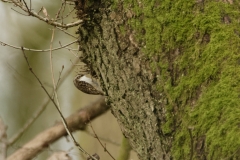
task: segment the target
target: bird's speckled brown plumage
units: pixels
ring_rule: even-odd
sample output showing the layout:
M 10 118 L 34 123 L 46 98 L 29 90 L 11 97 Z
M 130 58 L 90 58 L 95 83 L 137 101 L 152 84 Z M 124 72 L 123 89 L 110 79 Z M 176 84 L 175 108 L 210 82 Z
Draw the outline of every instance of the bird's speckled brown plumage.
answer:
M 73 82 L 74 82 L 74 84 L 76 87 L 77 88 L 81 91 L 87 94 L 98 95 L 104 95 L 104 94 L 103 92 L 98 90 L 95 88 L 94 87 L 94 86 L 87 82 L 79 80 L 82 76 L 85 76 L 83 75 L 80 75 L 76 76 Z

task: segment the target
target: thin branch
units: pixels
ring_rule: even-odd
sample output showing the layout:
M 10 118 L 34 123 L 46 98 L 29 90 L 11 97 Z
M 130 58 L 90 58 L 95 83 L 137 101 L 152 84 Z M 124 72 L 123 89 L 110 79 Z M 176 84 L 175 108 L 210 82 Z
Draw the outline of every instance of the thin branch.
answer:
M 12 8 L 11 7 L 12 10 L 24 16 L 28 16 L 30 15 L 26 15 Z
M 70 16 L 70 14 L 76 9 L 73 8 L 68 14 L 63 17 L 63 15 L 61 18 L 55 19 L 57 20 L 61 20 L 65 19 Z
M 65 28 L 69 28 L 80 25 L 82 22 L 83 24 L 83 20 L 78 20 L 74 22 L 66 24 L 62 24 L 48 18 L 44 18 L 44 17 L 38 15 L 36 12 L 32 11 L 31 10 L 31 15 L 39 19 L 40 20 L 45 22 L 49 24 L 50 25 L 57 27 Z
M 101 137 L 98 136 L 99 139 L 106 142 L 119 147 L 120 145 L 120 144 L 107 138 Z M 85 133 L 89 135 L 90 136 L 94 137 L 95 139 L 95 134 L 91 133 L 90 132 L 86 130 Z
M 56 91 L 58 87 L 60 82 L 62 73 L 64 68 L 64 64 L 62 67 L 62 69 L 59 73 L 59 77 L 56 85 Z
M 48 105 L 50 101 L 50 99 L 47 99 L 41 106 L 38 107 L 37 106 L 38 110 L 36 110 L 32 117 L 28 120 L 14 136 L 13 135 L 9 141 L 8 139 L 8 146 L 10 146 L 16 142 L 21 136 L 35 121 L 41 114 L 45 109 Z M 63 66 L 62 69 L 60 72 L 56 88 L 57 90 L 59 86 L 60 87 L 62 83 L 71 72 L 73 70 L 74 66 L 70 68 L 63 76 L 63 81 L 60 82 L 61 76 L 63 70 Z M 52 97 L 53 99 L 54 94 L 53 92 Z M 76 63 L 78 61 L 77 59 Z
M 57 106 L 60 111 L 60 105 L 58 99 L 57 93 L 56 90 L 56 86 L 54 78 L 53 64 L 52 57 L 52 47 L 53 41 L 55 30 L 55 28 L 53 28 L 51 40 L 50 45 L 50 55 L 49 53 L 50 57 L 50 67 L 52 78 L 53 87 L 54 93 L 54 97 L 56 97 Z
M 32 118 L 27 121 L 27 123 L 25 123 L 25 125 L 12 137 L 9 142 L 8 145 L 11 145 L 17 141 L 21 136 L 30 126 L 41 114 L 45 109 L 47 105 L 46 104 L 42 106 L 41 106 L 38 111 L 34 114 Z M 55 94 L 56 88 L 55 84 L 54 86 L 54 90 L 53 90 L 54 92 L 52 96 L 53 99 L 54 97 L 54 96 L 56 93 Z M 60 76 L 63 70 L 63 66 L 61 71 L 60 72 Z M 59 76 L 58 83 L 60 79 L 60 78 Z M 52 47 L 51 45 L 50 50 Z
M 65 119 L 57 104 L 54 99 L 55 98 L 52 98 L 46 89 L 43 85 L 41 81 L 35 73 L 30 65 L 27 57 L 23 49 L 22 50 L 22 51 L 24 55 L 24 57 L 28 65 L 30 71 L 35 77 L 45 92 L 48 96 L 49 98 L 53 103 L 55 107 L 59 113 L 64 126 L 66 129 L 66 131 L 70 137 L 73 142 L 74 142 L 75 146 L 77 146 L 80 151 L 82 151 L 82 152 L 90 157 L 91 157 L 95 160 L 97 159 L 95 158 L 85 151 L 75 139 L 72 134 L 69 130 L 69 128 Z
M 79 51 L 79 49 L 73 49 L 68 47 L 64 47 L 70 51 Z
M 56 15 L 55 20 L 58 18 L 63 7 L 63 6 L 65 3 L 63 0 L 61 6 L 59 9 Z
M 49 144 L 50 144 L 56 141 L 62 137 L 67 135 L 67 133 L 62 123 L 59 123 L 54 126 L 49 128 L 35 136 L 33 139 L 20 148 L 15 152 L 11 155 L 9 156 L 7 160 L 15 160 L 32 159 L 39 153 L 49 146 Z M 71 128 L 71 132 L 73 132 L 80 129 L 80 130 L 84 130 L 89 119 L 92 120 L 97 117 L 106 112 L 109 108 L 106 104 L 104 98 L 101 97 L 96 101 L 92 104 L 80 109 L 80 110 L 73 114 L 67 118 L 66 119 L 67 125 L 68 123 L 69 128 Z
M 105 145 L 103 145 L 99 138 L 94 130 L 90 121 L 89 122 L 89 123 L 94 135 L 94 139 L 95 138 L 99 141 L 100 145 L 104 148 L 104 151 L 106 151 L 110 157 L 114 160 L 115 160 L 115 159 L 107 149 Z
M 39 52 L 48 52 L 52 49 L 37 50 L 38 49 L 31 49 L 23 47 L 19 47 L 8 44 L 1 41 L 0 40 L 0 45 L 4 46 L 8 46 L 15 49 L 19 49 L 28 51 Z M 66 47 L 79 41 L 77 40 L 74 41 L 69 43 L 57 48 L 53 48 L 52 51 L 58 50 Z
M 62 0 L 62 3 L 60 8 L 58 12 L 59 14 L 61 10 L 62 12 L 61 18 L 58 17 L 60 17 L 60 13 L 59 15 L 58 13 L 55 19 L 55 21 L 61 20 L 61 23 L 63 23 L 63 20 L 69 16 L 75 9 L 73 8 L 64 18 L 63 16 L 64 10 L 65 12 L 66 4 L 67 4 L 65 0 Z
M 26 0 L 22 0 L 25 5 L 25 7 L 26 7 L 29 14 L 30 16 L 31 12 L 28 7 L 26 2 L 24 1 Z
M 61 21 L 63 24 L 63 19 L 67 18 L 71 13 L 71 11 L 67 14 L 65 18 L 63 18 L 63 14 L 64 14 L 66 8 L 66 4 L 67 4 L 65 0 L 62 0 L 64 4 L 63 11 L 62 9 Z M 75 10 L 75 8 L 72 9 Z M 69 14 L 69 15 L 68 16 L 68 14 Z M 56 17 L 56 19 L 57 19 L 57 18 Z
M 60 30 L 66 34 L 76 39 L 77 39 L 79 38 L 69 33 L 63 29 L 59 27 L 55 27 Z
M 67 47 L 64 48 L 66 49 L 72 53 L 75 57 L 79 58 L 80 57 L 76 55 L 78 54 L 76 54 L 72 51 L 74 50 Z M 61 42 L 59 41 L 60 46 L 62 46 Z M 75 50 L 78 51 L 79 51 L 79 49 Z
M 41 16 L 37 13 L 31 10 L 30 11 L 25 1 L 23 1 L 25 5 L 24 5 L 21 3 L 15 2 L 17 1 L 12 0 L 13 3 L 24 11 L 30 15 L 28 16 L 32 16 L 38 18 L 38 19 L 47 23 L 51 25 L 56 27 L 57 25 L 57 27 L 68 28 L 76 26 L 84 22 L 82 21 L 84 20 L 78 20 L 75 22 L 70 23 L 66 24 L 62 24 L 57 22 L 54 20 L 44 17 Z

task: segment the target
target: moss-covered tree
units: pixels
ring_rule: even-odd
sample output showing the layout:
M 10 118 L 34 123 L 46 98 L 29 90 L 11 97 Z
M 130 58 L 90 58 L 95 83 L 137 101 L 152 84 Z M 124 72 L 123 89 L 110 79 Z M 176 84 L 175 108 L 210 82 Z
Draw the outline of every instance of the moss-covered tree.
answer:
M 114 1 L 95 1 L 91 0 L 85 1 L 79 0 L 76 4 L 77 13 L 79 18 L 84 20 L 78 31 L 81 49 L 85 55 L 82 59 L 101 80 L 101 84 L 106 95 L 106 101 L 112 108 L 112 112 L 118 120 L 124 135 L 129 139 L 130 143 L 141 159 L 218 159 L 222 158 L 231 159 L 239 159 L 240 155 L 239 149 L 240 145 L 239 135 L 240 131 L 240 111 L 239 107 L 240 87 L 240 23 L 239 1 L 191 0 L 183 0 L 173 1 L 169 0 L 157 1 L 140 0 Z

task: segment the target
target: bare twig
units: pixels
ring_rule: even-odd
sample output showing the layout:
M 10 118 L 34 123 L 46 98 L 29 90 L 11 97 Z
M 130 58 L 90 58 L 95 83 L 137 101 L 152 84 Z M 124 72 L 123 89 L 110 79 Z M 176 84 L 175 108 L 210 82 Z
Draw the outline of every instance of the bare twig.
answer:
M 72 53 L 75 57 L 79 58 L 80 57 L 76 55 L 73 51 L 73 50 L 67 47 L 64 48 L 66 49 Z M 62 46 L 61 42 L 59 41 L 60 46 Z M 76 50 L 79 51 L 79 49 Z
M 54 78 L 53 64 L 52 57 L 52 49 L 51 51 L 52 47 L 53 41 L 55 30 L 55 28 L 53 28 L 51 40 L 50 47 L 50 55 L 49 53 L 50 57 L 50 67 L 52 78 L 53 87 L 54 93 L 54 97 L 56 97 L 56 101 L 58 109 L 61 110 L 60 104 L 58 100 L 58 96 L 56 90 L 56 86 Z M 60 11 L 59 12 L 60 14 Z M 57 15 L 58 17 L 58 14 Z
M 16 152 L 9 156 L 7 160 L 15 160 L 32 159 L 45 148 L 49 146 L 49 144 L 53 143 L 54 142 L 60 138 L 66 135 L 67 135 L 67 133 L 62 123 L 59 123 L 54 126 L 44 131 L 39 134 L 33 139 L 23 146 L 18 150 Z M 67 125 L 68 123 L 69 128 L 71 128 L 71 132 L 73 132 L 80 129 L 81 130 L 85 129 L 87 122 L 89 122 L 89 119 L 92 120 L 98 116 L 106 112 L 109 108 L 105 103 L 105 99 L 101 97 L 96 101 L 92 104 L 81 109 L 67 118 L 66 119 Z
M 26 15 L 12 8 L 11 7 L 12 10 L 24 16 L 29 16 L 27 15 Z
M 43 17 L 39 15 L 34 11 L 29 9 L 29 8 L 24 0 L 23 1 L 23 3 L 21 3 L 22 1 L 11 0 L 12 3 L 14 3 L 14 5 L 18 7 L 23 11 L 29 14 L 29 16 L 32 16 L 38 18 L 38 19 L 47 23 L 50 25 L 64 28 L 68 28 L 76 26 L 84 22 L 82 21 L 84 20 L 78 20 L 75 22 L 70 23 L 66 24 L 58 23 L 56 20 L 50 19 L 47 17 Z M 4 2 L 6 1 L 1 0 Z
M 0 45 L 4 46 L 8 46 L 12 48 L 24 50 L 28 51 L 39 52 L 48 52 L 52 49 L 37 50 L 38 49 L 31 49 L 23 47 L 19 47 L 8 44 L 4 42 L 0 41 Z M 53 47 L 52 51 L 58 50 L 66 47 L 79 41 L 77 40 L 74 41 L 69 43 L 61 46 L 62 47 L 54 48 Z
M 79 51 L 79 49 L 74 49 L 67 47 L 64 48 L 67 49 L 70 51 Z
M 75 139 L 72 134 L 69 130 L 69 128 L 65 119 L 57 104 L 54 99 L 55 98 L 52 98 L 46 89 L 43 85 L 41 81 L 35 73 L 30 65 L 27 57 L 23 49 L 22 50 L 22 51 L 24 55 L 24 57 L 28 65 L 30 71 L 34 76 L 37 80 L 45 92 L 48 96 L 49 98 L 53 103 L 60 115 L 64 126 L 66 129 L 66 131 L 70 137 L 73 142 L 74 142 L 75 146 L 77 146 L 79 150 L 83 152 L 85 154 L 91 157 L 93 157 L 83 149 Z
M 83 24 L 83 20 L 78 20 L 74 22 L 66 24 L 62 24 L 48 18 L 46 18 L 39 16 L 35 11 L 34 13 L 32 10 L 31 15 L 39 19 L 40 20 L 45 22 L 49 24 L 50 25 L 57 27 L 65 28 L 69 28 L 77 26 L 81 24 L 82 22 Z
M 64 64 L 62 67 L 62 69 L 59 73 L 59 77 L 57 82 L 56 85 L 56 91 L 58 87 L 60 82 L 62 73 L 64 68 Z
M 61 116 L 61 119 L 67 132 L 70 137 L 72 141 L 73 143 L 74 141 L 75 147 L 76 145 L 79 149 L 81 151 L 85 154 L 91 157 L 91 155 L 86 152 L 75 139 L 71 132 L 70 133 L 69 128 L 64 117 L 62 116 L 60 104 L 58 99 L 58 95 L 56 91 L 56 86 L 54 78 L 53 64 L 52 57 L 52 52 L 51 50 L 53 42 L 55 30 L 55 28 L 53 28 L 51 41 L 50 46 L 50 67 L 52 78 L 53 88 L 54 92 L 54 96 L 56 99 L 56 103 L 57 105 L 55 106 L 58 110 Z M 58 14 L 55 16 L 57 17 L 59 16 L 60 10 L 59 10 Z
M 110 157 L 114 160 L 115 160 L 115 159 L 107 149 L 105 145 L 103 145 L 103 144 L 100 140 L 93 128 L 91 122 L 89 121 L 90 126 L 94 134 L 94 138 L 95 138 L 99 141 L 100 145 L 104 148 L 104 151 L 106 151 Z
M 62 1 L 61 7 L 59 9 L 55 17 L 55 19 L 56 21 L 58 17 L 59 18 L 60 13 L 62 9 L 63 8 L 65 8 L 62 6 L 66 5 L 65 1 Z
M 120 144 L 107 138 L 101 137 L 98 136 L 99 139 L 101 140 L 109 143 L 119 147 L 120 145 Z M 95 139 L 95 134 L 91 133 L 90 132 L 86 130 L 86 131 L 84 132 L 90 136 L 94 137 Z
M 26 2 L 24 1 L 26 0 L 22 0 L 30 16 L 31 14 L 31 10 L 29 10 L 29 9 Z
M 64 31 L 66 30 L 59 27 L 55 27 L 60 30 L 66 34 L 76 39 L 77 39 L 79 38 L 71 34 L 66 31 Z
M 55 19 L 58 20 L 62 20 L 70 16 L 71 12 L 72 14 L 74 10 L 75 11 L 74 7 L 68 14 L 63 17 Z M 66 2 L 65 1 L 65 3 L 66 3 Z
M 17 141 L 20 137 L 33 123 L 38 118 L 48 105 L 50 101 L 51 100 L 47 98 L 47 100 L 45 100 L 45 102 L 40 106 L 36 108 L 38 108 L 33 115 L 21 128 L 15 135 L 11 137 L 12 138 L 8 140 L 8 146 L 10 146 Z M 64 67 L 62 67 L 62 71 L 61 69 L 58 80 L 56 87 L 57 90 L 59 86 L 60 87 L 62 83 L 71 72 L 73 70 L 74 66 L 71 67 L 71 68 L 66 71 L 62 78 L 64 80 L 60 82 L 62 72 Z M 53 99 L 54 94 L 53 92 L 52 97 Z M 76 62 L 78 61 L 80 60 L 76 60 Z
M 27 123 L 25 123 L 25 125 L 12 137 L 9 142 L 8 145 L 11 145 L 16 142 L 16 140 L 20 139 L 19 138 L 30 126 L 40 115 L 45 109 L 47 105 L 47 104 L 44 105 L 38 108 L 40 109 L 38 110 L 37 111 L 33 116 L 32 118 L 27 121 Z M 54 90 L 53 90 L 54 92 L 52 96 L 53 99 L 54 97 L 54 96 L 56 93 L 55 94 L 56 88 L 55 84 L 54 86 Z M 63 70 L 63 66 L 62 69 L 60 73 L 60 74 L 61 76 L 61 74 Z M 59 77 L 58 81 L 59 83 L 60 77 L 60 75 Z M 50 50 L 52 47 L 51 45 Z

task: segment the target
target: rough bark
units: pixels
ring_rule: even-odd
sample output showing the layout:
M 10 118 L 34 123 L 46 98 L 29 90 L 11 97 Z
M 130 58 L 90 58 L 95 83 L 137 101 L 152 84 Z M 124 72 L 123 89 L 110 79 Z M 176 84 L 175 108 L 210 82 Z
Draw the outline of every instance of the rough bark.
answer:
M 228 140 L 221 141 L 227 134 L 226 130 L 231 128 L 230 135 L 235 136 L 240 131 L 236 129 L 238 121 L 234 121 L 233 128 L 229 127 L 229 122 L 221 113 L 231 114 L 235 119 L 240 113 L 227 112 L 229 98 L 233 100 L 232 104 L 236 110 L 238 100 L 236 96 L 238 88 L 231 85 L 232 81 L 226 81 L 226 77 L 231 76 L 227 72 L 234 74 L 239 72 L 230 69 L 236 65 L 238 58 L 230 55 L 228 49 L 225 45 L 235 44 L 239 39 L 238 22 L 232 24 L 234 29 L 230 30 L 226 25 L 231 23 L 231 18 L 239 17 L 231 3 L 211 1 L 182 1 L 177 2 L 165 1 L 136 1 L 124 2 L 118 1 L 114 3 L 106 2 L 94 2 L 90 4 L 86 4 L 81 1 L 77 2 L 78 16 L 85 19 L 85 23 L 79 28 L 80 45 L 84 55 L 82 59 L 90 68 L 93 75 L 98 76 L 106 96 L 106 101 L 112 108 L 112 112 L 117 119 L 124 135 L 128 138 L 132 147 L 138 154 L 140 159 L 194 159 L 214 159 L 224 157 L 238 157 L 238 142 L 230 141 L 235 145 L 231 149 L 224 147 L 229 145 Z M 228 125 L 221 129 L 222 134 L 218 134 L 217 128 L 221 126 L 218 121 Z M 234 89 L 228 95 L 222 94 L 230 89 Z M 222 29 L 226 29 L 226 34 L 223 34 Z M 226 68 L 221 65 L 224 60 Z M 234 81 L 237 86 L 239 82 Z M 238 49 L 232 52 L 237 53 Z M 236 79 L 240 80 L 238 75 Z
M 156 73 L 152 73 L 150 67 L 150 61 L 139 49 L 137 42 L 134 41 L 134 33 L 129 27 L 123 37 L 119 25 L 127 22 L 128 18 L 124 16 L 124 10 L 120 8 L 118 13 L 109 11 L 104 3 L 105 7 L 101 6 L 94 14 L 94 20 L 87 22 L 79 28 L 81 44 L 80 42 L 81 49 L 84 54 L 83 62 L 86 62 L 94 71 L 101 80 L 103 89 L 107 95 L 106 100 L 112 107 L 112 112 L 117 119 L 124 135 L 128 138 L 132 146 L 142 158 L 140 159 L 169 159 L 168 148 L 161 147 L 169 143 L 169 138 L 163 135 L 161 131 L 161 125 L 164 121 L 164 106 L 161 101 L 162 97 L 157 90 L 156 83 Z

